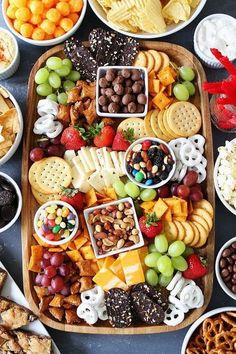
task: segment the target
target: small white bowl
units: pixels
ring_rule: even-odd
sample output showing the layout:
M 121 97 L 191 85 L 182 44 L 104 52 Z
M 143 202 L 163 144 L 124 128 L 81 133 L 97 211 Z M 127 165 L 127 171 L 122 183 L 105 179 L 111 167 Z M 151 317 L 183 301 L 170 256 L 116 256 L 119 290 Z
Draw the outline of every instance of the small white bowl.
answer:
M 138 221 L 134 205 L 132 198 L 128 197 L 128 198 L 119 199 L 119 200 L 109 203 L 100 205 L 96 207 L 88 208 L 84 210 L 84 215 L 86 223 L 89 233 L 91 241 L 95 256 L 98 259 L 104 258 L 108 256 L 110 256 L 121 253 L 121 252 L 125 252 L 139 248 L 143 246 L 144 244 L 144 240 L 142 234 L 140 230 Z M 124 202 L 129 202 L 132 206 L 132 210 L 134 211 L 133 215 L 135 224 L 135 228 L 139 231 L 139 237 L 140 241 L 136 244 L 133 245 L 129 247 L 125 247 L 112 251 L 106 253 L 102 255 L 98 255 L 98 249 L 95 238 L 93 233 L 94 231 L 93 227 L 88 223 L 88 219 L 89 215 L 90 214 L 95 210 L 103 209 L 104 208 L 108 206 L 117 205 L 121 203 L 126 203 Z
M 89 0 L 89 4 L 92 9 L 97 16 L 102 22 L 115 31 L 122 33 L 123 35 L 130 36 L 136 38 L 148 39 L 159 38 L 170 35 L 181 30 L 191 23 L 199 14 L 201 12 L 207 1 L 208 0 L 201 0 L 199 4 L 192 12 L 192 14 L 190 18 L 186 21 L 180 21 L 179 24 L 172 24 L 167 26 L 167 28 L 166 32 L 160 33 L 156 33 L 140 32 L 136 33 L 124 31 L 118 28 L 113 24 L 107 20 L 107 17 L 105 12 L 98 2 L 97 0 Z M 152 16 L 151 12 L 149 16 Z
M 74 34 L 78 29 L 82 23 L 85 16 L 86 11 L 87 7 L 87 0 L 83 0 L 84 4 L 83 8 L 80 14 L 80 16 L 78 20 L 71 29 L 63 35 L 59 37 L 53 39 L 47 40 L 35 40 L 23 37 L 20 33 L 15 30 L 11 22 L 11 21 L 6 14 L 6 11 L 9 4 L 9 0 L 3 0 L 2 3 L 2 12 L 5 22 L 12 33 L 17 37 L 26 43 L 38 46 L 53 46 L 63 42 Z
M 20 60 L 20 54 L 18 44 L 15 38 L 10 31 L 9 31 L 4 28 L 0 27 L 0 34 L 1 32 L 5 33 L 6 37 L 7 35 L 11 41 L 14 48 L 15 52 L 13 59 L 9 66 L 8 66 L 3 70 L 0 71 L 0 80 L 4 80 L 14 75 L 14 74 L 17 70 L 19 66 Z
M 99 67 L 97 71 L 96 92 L 96 110 L 98 115 L 104 117 L 119 118 L 140 117 L 144 117 L 147 115 L 148 107 L 148 74 L 147 69 L 143 67 L 125 66 L 102 66 L 104 67 Z M 127 69 L 131 70 L 132 69 L 137 69 L 143 72 L 144 88 L 144 93 L 147 99 L 145 106 L 144 112 L 140 113 L 106 113 L 102 111 L 100 111 L 99 106 L 98 100 L 99 98 L 99 90 L 100 92 L 99 83 L 99 79 L 104 76 L 104 75 L 108 69 L 113 69 L 118 70 Z
M 13 144 L 6 154 L 1 158 L 0 159 L 0 166 L 2 165 L 10 159 L 17 150 L 21 141 L 23 133 L 23 126 L 24 126 L 22 113 L 19 105 L 13 95 L 4 87 L 0 85 L 1 88 L 8 94 L 9 98 L 12 102 L 17 111 L 19 122 L 19 131 L 16 135 L 15 140 Z
M 137 140 L 129 146 L 129 147 L 126 152 L 124 159 L 124 168 L 126 172 L 127 177 L 129 178 L 131 182 L 135 183 L 137 185 L 142 188 L 151 189 L 155 189 L 160 187 L 166 184 L 171 179 L 175 172 L 176 166 L 176 159 L 175 155 L 173 151 L 168 144 L 164 141 L 160 139 L 152 137 L 145 137 Z M 127 156 L 130 150 L 132 150 L 134 146 L 141 143 L 146 140 L 149 140 L 157 142 L 161 144 L 164 144 L 168 149 L 174 161 L 174 163 L 172 169 L 169 174 L 168 178 L 165 180 L 164 180 L 157 184 L 155 184 L 148 186 L 142 183 L 136 181 L 134 177 L 128 173 L 126 165 L 126 162 Z
M 210 311 L 204 314 L 200 317 L 191 325 L 184 338 L 181 350 L 181 354 L 186 354 L 186 350 L 191 337 L 197 328 L 205 319 L 216 315 L 227 311 L 236 311 L 236 307 L 222 307 Z
M 196 53 L 198 56 L 207 67 L 214 69 L 218 69 L 223 68 L 223 66 L 216 58 L 212 58 L 207 55 L 199 48 L 198 39 L 199 31 L 204 24 L 204 22 L 213 19 L 225 19 L 228 23 L 230 29 L 230 22 L 235 22 L 236 24 L 236 20 L 234 17 L 224 14 L 213 14 L 206 17 L 201 21 L 200 21 L 195 30 L 194 35 L 194 49 Z M 232 62 L 235 58 L 233 58 Z
M 58 246 L 56 245 L 61 245 L 71 241 L 76 234 L 78 230 L 79 226 L 79 219 L 77 213 L 73 207 L 69 204 L 60 200 L 56 200 L 54 201 L 50 201 L 45 203 L 39 208 L 35 214 L 34 219 L 34 229 L 37 234 L 42 241 L 47 243 L 48 244 Z M 73 231 L 70 235 L 69 237 L 56 241 L 52 241 L 47 239 L 42 235 L 41 234 L 37 225 L 37 222 L 39 218 L 40 213 L 47 207 L 54 204 L 55 204 L 59 205 L 63 207 L 66 207 L 76 216 L 75 221 L 75 226 Z
M 21 212 L 22 208 L 22 195 L 19 187 L 17 183 L 8 175 L 2 172 L 0 172 L 0 176 L 4 177 L 10 184 L 12 184 L 15 189 L 17 196 L 18 200 L 18 204 L 15 216 L 14 217 L 9 223 L 4 226 L 5 227 L 0 228 L 0 233 L 2 233 L 9 229 L 17 220 Z
M 236 209 L 227 202 L 224 198 L 220 189 L 218 185 L 217 180 L 218 171 L 221 159 L 219 154 L 218 156 L 215 163 L 214 170 L 214 174 L 213 176 L 215 189 L 218 196 L 221 201 L 228 210 L 235 215 L 236 215 Z M 232 140 L 232 142 L 236 142 L 236 138 Z
M 219 264 L 220 262 L 221 256 L 224 250 L 230 246 L 233 242 L 236 242 L 236 237 L 233 237 L 224 244 L 219 251 L 216 258 L 215 263 L 215 269 L 216 277 L 223 291 L 229 296 L 233 299 L 236 300 L 236 294 L 233 293 L 227 286 L 223 280 L 220 273 L 220 268 Z

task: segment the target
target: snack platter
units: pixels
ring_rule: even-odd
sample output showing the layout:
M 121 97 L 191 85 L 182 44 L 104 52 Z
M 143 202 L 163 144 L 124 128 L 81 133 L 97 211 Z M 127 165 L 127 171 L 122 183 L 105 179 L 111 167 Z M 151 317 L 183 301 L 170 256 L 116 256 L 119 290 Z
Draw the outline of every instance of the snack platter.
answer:
M 39 206 L 34 197 L 31 191 L 28 175 L 31 164 L 29 158 L 30 151 L 33 147 L 35 138 L 32 133 L 37 116 L 37 105 L 39 98 L 36 92 L 36 85 L 34 81 L 36 73 L 45 63 L 49 57 L 54 56 L 65 58 L 62 44 L 49 50 L 40 57 L 33 67 L 29 80 L 28 89 L 28 106 L 26 122 L 27 128 L 23 144 L 22 177 L 22 190 L 24 201 L 22 212 L 22 247 L 24 290 L 27 299 L 33 312 L 38 315 L 41 321 L 48 326 L 59 330 L 80 333 L 113 334 L 139 334 L 167 332 L 180 329 L 189 325 L 197 319 L 205 310 L 210 300 L 213 285 L 214 251 L 214 224 L 209 233 L 206 244 L 197 251 L 201 255 L 207 257 L 209 271 L 201 280 L 201 285 L 204 296 L 204 304 L 199 308 L 189 312 L 181 323 L 174 326 L 169 326 L 164 324 L 156 325 L 139 324 L 125 328 L 112 328 L 108 321 L 100 321 L 92 326 L 82 322 L 74 324 L 70 324 L 55 320 L 49 313 L 41 313 L 39 309 L 39 302 L 34 285 L 35 274 L 29 270 L 29 266 L 31 257 L 31 246 L 37 244 L 32 235 L 34 227 L 33 223 L 35 214 Z M 199 89 L 206 78 L 204 71 L 200 63 L 195 56 L 185 49 L 177 45 L 163 42 L 140 42 L 140 51 L 152 50 L 166 53 L 169 57 L 177 66 L 181 66 L 185 65 L 193 68 L 196 75 L 196 92 L 191 101 L 201 112 L 202 120 L 201 128 L 198 134 L 202 134 L 206 141 L 204 155 L 207 161 L 206 172 L 206 178 L 203 184 L 204 198 L 208 200 L 214 210 L 214 188 L 210 177 L 213 173 L 213 158 L 211 126 L 209 112 L 208 97 L 206 93 Z M 123 121 L 119 118 L 114 118 L 119 125 Z M 84 43 L 87 48 L 89 43 Z

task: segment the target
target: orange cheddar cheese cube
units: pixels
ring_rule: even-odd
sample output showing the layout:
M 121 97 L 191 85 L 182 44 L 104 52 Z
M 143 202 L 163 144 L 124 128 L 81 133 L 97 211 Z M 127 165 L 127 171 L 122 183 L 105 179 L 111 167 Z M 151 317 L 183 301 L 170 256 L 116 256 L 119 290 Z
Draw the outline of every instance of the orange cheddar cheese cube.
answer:
M 155 203 L 154 207 L 154 211 L 158 219 L 160 219 L 165 213 L 168 209 L 168 205 L 166 204 L 162 198 L 159 198 L 157 202 Z
M 125 282 L 125 277 L 121 263 L 119 256 L 113 263 L 110 267 L 110 270 L 120 279 L 124 282 Z
M 74 241 L 75 246 L 78 251 L 88 240 L 87 239 L 87 238 L 80 235 L 80 236 L 77 237 Z
M 80 251 L 84 259 L 88 260 L 92 260 L 95 259 L 95 256 L 92 248 L 90 244 L 89 246 L 84 246 L 80 248 Z
M 152 101 L 155 106 L 161 110 L 162 110 L 166 107 L 171 103 L 171 101 L 164 93 L 160 91 L 153 99 Z
M 93 282 L 102 287 L 103 290 L 106 291 L 110 290 L 112 288 L 120 288 L 126 291 L 128 288 L 128 286 L 121 280 L 109 269 L 102 267 L 99 271 L 93 278 Z
M 129 286 L 131 286 L 145 281 L 144 273 L 142 267 L 138 251 L 136 250 L 132 250 L 134 251 L 131 251 L 120 254 L 119 258 L 120 256 L 121 263 L 125 277 L 126 283 Z

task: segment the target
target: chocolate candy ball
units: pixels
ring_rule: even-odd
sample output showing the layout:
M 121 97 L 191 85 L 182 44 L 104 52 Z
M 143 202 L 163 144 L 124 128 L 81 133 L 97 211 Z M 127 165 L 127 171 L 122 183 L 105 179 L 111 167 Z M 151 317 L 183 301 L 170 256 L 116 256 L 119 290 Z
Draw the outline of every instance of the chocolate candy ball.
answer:
M 144 108 L 145 106 L 141 104 L 137 104 L 137 107 L 136 112 L 139 113 L 143 113 L 144 112 Z
M 105 77 L 103 77 L 99 79 L 99 85 L 101 88 L 105 88 L 109 86 L 109 84 Z
M 131 73 L 129 69 L 122 69 L 121 74 L 123 77 L 127 79 L 128 78 L 131 76 Z
M 116 73 L 115 70 L 111 69 L 108 69 L 106 73 L 105 77 L 108 82 L 112 82 L 115 78 L 116 77 Z
M 121 84 L 125 81 L 124 80 L 123 76 L 118 76 L 112 81 L 112 85 L 115 86 L 117 84 Z
M 147 100 L 146 96 L 144 96 L 146 95 L 142 93 L 137 96 L 137 101 L 140 105 L 141 104 L 145 105 Z
M 119 105 L 117 103 L 113 102 L 109 104 L 108 108 L 108 112 L 111 113 L 115 113 L 119 112 Z
M 107 97 L 103 96 L 100 96 L 98 100 L 99 105 L 103 106 L 107 104 L 108 102 L 108 101 Z
M 136 103 L 132 102 L 131 101 L 128 105 L 128 112 L 131 113 L 135 113 L 137 109 Z
M 127 105 L 131 102 L 133 98 L 131 94 L 125 94 L 122 99 L 122 103 L 123 105 Z
M 125 82 L 124 81 L 126 87 L 132 87 L 133 83 L 134 82 L 130 79 L 126 79 Z
M 114 86 L 114 90 L 117 95 L 123 95 L 124 91 L 124 86 L 123 88 L 122 84 L 115 84 Z
M 133 92 L 131 87 L 125 87 L 124 90 L 124 94 L 128 94 L 127 93 L 129 94 Z
M 139 69 L 132 69 L 132 73 L 131 78 L 133 81 L 136 81 L 141 79 L 141 73 Z
M 110 96 L 114 95 L 114 90 L 111 88 L 107 88 L 105 92 L 105 93 L 107 97 L 112 97 Z
M 135 82 L 132 87 L 132 89 L 133 93 L 138 94 L 142 91 L 142 86 L 136 82 Z
M 112 103 L 113 102 L 118 103 L 118 105 L 121 101 L 121 96 L 118 95 L 115 95 L 111 96 Z

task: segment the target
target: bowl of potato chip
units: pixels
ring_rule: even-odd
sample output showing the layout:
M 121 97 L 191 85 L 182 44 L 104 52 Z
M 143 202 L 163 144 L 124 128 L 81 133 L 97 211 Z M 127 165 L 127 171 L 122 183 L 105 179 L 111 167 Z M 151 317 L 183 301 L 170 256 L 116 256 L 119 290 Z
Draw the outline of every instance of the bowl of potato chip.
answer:
M 151 38 L 160 38 L 174 33 L 184 28 L 196 18 L 203 8 L 207 0 L 89 0 L 89 4 L 94 12 L 99 18 L 103 22 L 112 29 L 129 36 L 146 39 Z
M 0 166 L 7 162 L 11 158 L 18 148 L 22 137 L 23 131 L 23 118 L 22 113 L 19 106 L 17 102 L 10 92 L 0 85 Z

